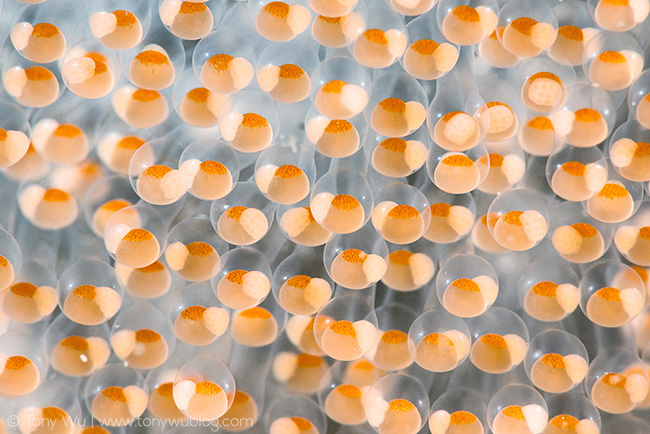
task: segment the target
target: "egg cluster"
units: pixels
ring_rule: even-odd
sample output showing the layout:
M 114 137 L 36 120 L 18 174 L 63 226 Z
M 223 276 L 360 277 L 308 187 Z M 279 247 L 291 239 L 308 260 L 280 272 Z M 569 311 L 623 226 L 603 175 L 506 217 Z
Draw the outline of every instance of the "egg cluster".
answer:
M 0 434 L 107 434 L 217 430 L 275 434 L 378 433 L 387 434 L 584 434 L 644 432 L 650 424 L 650 199 L 650 83 L 650 72 L 643 68 L 649 45 L 650 0 L 93 0 L 0 0 L 1 80 L 0 119 Z

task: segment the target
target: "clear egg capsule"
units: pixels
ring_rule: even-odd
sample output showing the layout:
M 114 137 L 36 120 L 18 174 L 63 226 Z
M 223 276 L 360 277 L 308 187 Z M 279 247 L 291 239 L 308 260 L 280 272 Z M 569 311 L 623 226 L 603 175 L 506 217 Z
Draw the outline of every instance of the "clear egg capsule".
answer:
M 378 321 L 378 327 L 377 340 L 375 344 L 367 354 L 368 358 L 379 368 L 386 371 L 397 371 L 408 368 L 415 361 L 409 351 L 410 339 L 408 335 L 408 327 L 416 319 L 416 315 L 408 309 L 396 304 L 389 304 L 376 309 Z
M 240 247 L 232 250 L 222 256 L 221 261 L 221 268 L 219 272 L 212 280 L 212 286 L 215 294 L 222 303 L 230 308 L 243 310 L 252 308 L 260 304 L 270 292 L 271 286 L 272 273 L 268 263 L 261 253 L 251 248 Z
M 2 169 L 2 173 L 9 179 L 16 181 L 35 181 L 41 179 L 48 174 L 51 168 L 49 162 L 39 153 L 36 150 L 31 143 L 30 143 L 25 154 L 17 162 L 10 166 Z
M 551 241 L 555 249 L 565 260 L 575 263 L 587 263 L 599 259 L 609 247 L 613 236 L 613 230 L 611 226 L 591 218 L 579 204 L 563 203 L 555 211 L 560 217 L 553 222 Z
M 54 69 L 54 63 L 47 66 L 41 66 L 25 60 L 15 55 L 5 61 L 3 71 L 3 84 L 6 92 L 20 104 L 27 107 L 43 107 L 51 104 L 57 100 L 61 92 L 63 83 L 60 82 L 58 69 Z
M 0 300 L 0 306 L 8 318 L 19 323 L 32 324 L 47 318 L 56 309 L 59 296 L 56 288 L 56 276 L 52 271 L 37 262 L 29 261 L 22 267 L 11 285 L 2 292 Z
M 435 243 L 449 244 L 458 241 L 470 232 L 474 223 L 476 216 L 476 208 L 473 197 L 469 194 L 457 195 L 453 195 L 440 190 L 431 183 L 427 183 L 420 189 L 430 203 L 430 209 L 431 219 L 428 227 L 423 235 L 424 238 Z
M 30 145 L 31 129 L 30 125 L 24 113 L 18 107 L 3 101 L 0 105 L 0 111 L 6 114 L 0 126 L 0 151 L 2 155 L 0 158 L 0 167 L 4 168 L 12 165 L 18 162 L 26 153 Z
M 642 266 L 646 266 L 650 265 L 650 258 L 648 255 L 647 244 L 650 240 L 650 216 L 648 213 L 648 206 L 643 204 L 636 215 L 618 225 L 615 232 L 614 241 L 617 249 L 627 259 L 633 263 Z
M 149 90 L 161 90 L 171 86 L 184 67 L 184 56 L 181 41 L 160 28 L 148 34 L 143 41 L 144 46 L 135 48 L 121 53 L 122 64 L 125 69 L 125 75 L 135 86 Z
M 327 376 L 323 378 L 320 389 L 318 393 L 319 401 L 327 416 L 334 421 L 342 425 L 349 426 L 355 426 L 366 422 L 366 418 L 363 406 L 363 395 L 366 389 L 345 382 L 344 375 L 346 364 L 339 362 L 332 366 Z
M 200 2 L 177 0 L 160 0 L 158 10 L 161 20 L 171 33 L 179 38 L 186 40 L 195 40 L 200 39 L 208 35 L 218 21 L 221 13 L 221 7 L 218 3 Z
M 650 154 L 650 135 L 644 127 L 636 121 L 632 120 L 625 123 L 615 130 L 609 142 L 609 158 L 617 172 L 626 179 L 636 182 L 645 182 L 650 180 L 649 170 Z
M 409 44 L 401 60 L 401 64 L 406 72 L 413 77 L 423 80 L 437 79 L 452 70 L 458 60 L 459 54 L 459 47 L 455 44 L 448 41 L 441 33 L 436 20 L 432 14 L 426 14 L 416 18 L 407 24 L 406 28 Z
M 28 60 L 43 64 L 50 63 L 60 59 L 66 51 L 67 43 L 65 33 L 70 38 L 74 30 L 73 26 L 66 13 L 62 13 L 61 9 L 51 3 L 39 6 L 28 6 L 19 11 L 13 19 L 9 37 L 15 50 Z
M 505 28 L 501 34 L 497 31 L 498 38 L 505 49 L 516 56 L 527 58 L 535 57 L 552 46 L 557 36 L 557 18 L 547 3 L 530 3 L 520 0 L 509 3 L 499 10 L 497 28 Z
M 569 265 L 563 261 L 551 259 L 536 261 L 530 264 L 523 272 L 517 285 L 517 291 L 520 302 L 527 314 L 539 321 L 550 322 L 559 321 L 572 313 L 578 306 L 580 299 L 580 293 L 578 288 L 579 278 Z
M 479 43 L 493 32 L 497 25 L 497 18 L 498 6 L 496 2 L 488 1 L 467 2 L 454 0 L 447 0 L 440 3 L 440 6 L 437 11 L 437 16 L 441 31 L 446 38 L 451 42 L 462 46 L 475 45 Z
M 560 434 L 564 432 L 574 433 L 599 434 L 601 427 L 601 418 L 597 408 L 593 404 L 586 396 L 578 393 L 571 393 L 569 394 L 555 396 L 547 400 L 549 411 L 549 421 L 543 433 L 546 434 Z
M 232 148 L 222 141 L 210 138 L 197 140 L 186 147 L 180 157 L 179 164 L 179 172 L 185 184 L 189 186 L 189 193 L 202 200 L 214 200 L 221 199 L 229 193 L 237 182 L 239 177 L 240 162 Z
M 642 361 L 632 352 L 622 349 L 602 351 L 590 364 L 585 383 L 587 395 L 598 409 L 611 414 L 621 414 L 628 413 L 640 405 L 647 395 L 650 383 L 647 372 L 643 369 L 639 371 L 639 367 L 643 366 Z
M 176 82 L 173 89 L 173 96 L 174 108 L 183 121 L 192 126 L 200 128 L 211 128 L 216 126 L 218 121 L 218 116 L 229 95 L 215 92 L 203 86 L 194 73 L 193 69 L 186 69 Z
M 334 57 L 323 62 L 317 67 L 311 77 L 312 85 L 312 92 L 311 97 L 315 107 L 321 115 L 331 119 L 340 119 L 347 120 L 362 112 L 368 103 L 370 92 L 370 78 L 366 70 L 354 60 L 343 57 Z
M 567 94 L 567 88 L 571 86 L 575 83 L 576 79 L 575 71 L 569 66 L 558 63 L 546 57 L 537 57 L 523 62 L 519 68 L 517 74 L 517 86 L 520 90 L 520 96 L 521 100 L 529 109 L 539 113 L 549 113 L 566 102 Z
M 594 85 L 609 91 L 616 91 L 625 89 L 642 73 L 644 60 L 641 47 L 633 36 L 626 34 L 613 34 L 601 33 L 590 40 L 585 47 L 583 67 L 584 72 Z
M 607 181 L 599 192 L 584 202 L 587 212 L 595 219 L 605 223 L 619 223 L 631 217 L 638 209 L 643 191 L 641 184 L 632 182 L 625 179 L 610 171 Z
M 548 423 L 548 407 L 543 397 L 532 387 L 522 384 L 512 384 L 502 388 L 492 396 L 488 404 L 488 419 L 492 432 L 496 434 L 537 434 L 542 432 Z
M 549 185 L 555 194 L 568 201 L 583 201 L 592 197 L 602 190 L 607 182 L 608 168 L 605 157 L 598 147 L 583 149 L 570 146 L 563 146 L 550 155 L 546 167 L 546 175 Z
M 287 387 L 290 391 L 307 394 L 312 394 L 318 391 L 321 382 L 328 377 L 328 372 L 329 366 L 327 361 L 324 357 L 312 355 L 305 353 L 297 353 L 289 351 L 279 351 L 273 360 L 272 373 L 273 377 L 279 382 Z
M 318 404 L 309 398 L 302 396 L 290 396 L 277 400 L 269 411 L 266 422 L 267 432 L 271 434 L 295 433 L 314 434 L 325 434 L 327 427 L 327 420 L 322 410 Z
M 258 188 L 272 202 L 287 205 L 297 203 L 306 198 L 310 191 L 316 177 L 316 168 L 313 158 L 313 151 L 309 153 L 308 149 L 297 148 L 302 150 L 298 152 L 288 146 L 276 145 L 268 148 L 259 155 L 255 164 L 255 181 Z
M 646 71 L 640 75 L 634 83 L 630 87 L 628 91 L 628 109 L 630 114 L 630 118 L 636 119 L 638 123 L 647 129 L 650 129 L 650 73 Z
M 256 90 L 251 90 L 236 93 L 227 100 L 219 116 L 218 123 L 219 129 L 223 139 L 229 142 L 237 151 L 248 153 L 258 152 L 270 146 L 279 129 L 279 112 L 275 102 L 268 95 Z
M 37 227 L 48 230 L 57 230 L 68 226 L 76 220 L 79 212 L 77 200 L 71 194 L 64 190 L 41 183 L 30 183 L 24 185 L 18 195 L 18 205 L 24 217 Z
M 146 142 L 150 135 L 141 131 L 135 127 L 125 126 L 121 119 L 113 117 L 112 121 L 107 122 L 99 128 L 97 135 L 97 154 L 101 162 L 112 172 L 124 175 L 128 175 L 130 161 L 134 153 Z
M 395 246 L 391 248 L 391 251 L 385 259 L 387 266 L 386 272 L 382 278 L 382 282 L 390 288 L 399 291 L 413 291 L 418 289 L 430 282 L 434 275 L 436 267 L 429 249 L 427 245 L 423 242 L 419 242 L 408 246 Z
M 170 270 L 164 263 L 157 260 L 148 266 L 140 267 L 130 267 L 117 262 L 115 266 L 116 271 L 124 283 L 125 290 L 134 297 L 147 299 L 160 297 L 166 294 L 171 287 L 172 282 L 172 278 Z
M 91 185 L 83 199 L 81 204 L 86 222 L 96 235 L 100 237 L 104 236 L 106 225 L 115 212 L 132 205 L 137 202 L 139 198 L 132 188 L 130 183 L 123 177 L 116 175 L 102 177 L 102 178 Z
M 18 275 L 21 269 L 23 262 L 22 252 L 20 246 L 14 237 L 8 232 L 3 229 L 0 229 L 0 258 L 0 288 L 3 290 L 10 286 Z
M 550 330 L 539 334 L 531 340 L 529 349 L 524 364 L 528 377 L 535 386 L 548 393 L 564 393 L 576 387 L 586 377 L 589 361 L 587 351 L 582 342 L 575 336 L 567 332 L 559 330 Z
M 359 148 L 365 139 L 368 128 L 363 116 L 359 115 L 355 116 L 349 120 L 341 119 L 333 119 L 319 114 L 312 108 L 308 113 L 305 122 L 305 130 L 307 139 L 313 144 L 320 153 L 327 157 L 334 158 L 344 158 L 353 155 Z
M 515 139 L 508 139 L 510 140 L 496 143 L 485 143 L 489 153 L 481 157 L 478 161 L 478 165 L 483 165 L 487 167 L 487 173 L 486 177 L 478 187 L 478 190 L 490 194 L 497 194 L 505 191 L 511 188 L 519 182 L 524 176 L 526 169 L 526 165 L 525 158 Z
M 368 16 L 366 26 L 366 30 L 355 40 L 351 50 L 354 58 L 360 65 L 370 68 L 384 68 L 390 66 L 401 58 L 407 47 L 407 38 L 402 20 L 394 11 L 389 8 L 380 6 L 372 6 L 367 10 Z
M 586 270 L 580 282 L 579 288 L 581 293 L 580 306 L 587 317 L 593 322 L 603 327 L 619 327 L 629 322 L 641 312 L 645 299 L 645 287 L 639 275 L 631 268 L 619 262 L 610 260 L 597 263 Z
M 230 311 L 215 300 L 209 283 L 197 283 L 187 286 L 178 291 L 170 301 L 167 312 L 170 321 L 173 325 L 174 334 L 180 340 L 189 345 L 202 346 L 210 344 L 227 331 L 230 320 Z
M 371 219 L 373 226 L 386 241 L 397 244 L 409 244 L 419 240 L 429 225 L 430 221 L 430 209 L 428 201 L 422 193 L 413 187 L 398 183 L 391 183 L 381 188 L 374 197 L 375 205 Z
M 318 246 L 326 243 L 332 237 L 332 233 L 317 223 L 311 211 L 308 198 L 294 205 L 281 205 L 276 208 L 276 218 L 283 233 L 292 241 L 297 244 L 305 246 Z
M 316 342 L 314 334 L 314 330 L 315 316 L 290 316 L 287 322 L 285 332 L 288 339 L 300 351 L 307 354 L 321 356 L 325 355 Z
M 242 246 L 250 245 L 262 239 L 269 229 L 273 221 L 273 204 L 260 193 L 256 185 L 251 182 L 238 182 L 229 194 L 220 199 L 213 201 L 210 214 L 213 226 L 220 237 L 229 243 Z
M 508 372 L 523 362 L 528 348 L 529 334 L 524 322 L 518 315 L 507 309 L 500 307 L 494 307 L 481 316 L 467 320 L 472 337 L 472 343 L 470 353 L 470 359 L 473 365 L 480 370 L 491 374 Z
M 485 213 L 477 216 L 471 231 L 471 240 L 473 245 L 481 250 L 492 253 L 502 253 L 506 251 L 506 249 L 496 242 L 490 231 L 490 227 L 493 227 L 497 220 L 498 216 L 494 214 Z
M 331 48 L 341 48 L 350 44 L 360 36 L 364 32 L 366 25 L 364 14 L 359 11 L 352 11 L 339 16 L 332 16 L 320 14 L 315 17 L 312 23 L 312 37 L 319 43 L 324 46 Z
M 246 309 L 233 313 L 230 325 L 230 332 L 234 341 L 242 345 L 252 347 L 263 347 L 273 343 L 276 339 L 284 327 L 286 321 L 287 313 L 276 301 L 274 297 L 268 297 L 257 306 Z
M 507 249 L 517 251 L 528 250 L 541 242 L 546 236 L 549 224 L 549 213 L 543 199 L 539 198 L 534 192 L 526 189 L 513 189 L 497 197 L 490 206 L 487 214 L 494 216 L 495 222 L 488 225 L 491 235 L 498 244 Z
M 149 90 L 137 88 L 129 85 L 124 85 L 119 87 L 113 92 L 111 102 L 116 115 L 130 126 L 138 129 L 149 128 L 159 125 L 165 121 L 169 114 L 169 107 L 165 96 L 156 90 Z
M 468 434 L 484 434 L 488 425 L 486 417 L 487 413 L 487 408 L 485 403 L 478 393 L 469 389 L 461 388 L 463 389 L 450 390 L 442 394 L 432 405 L 428 422 L 428 426 L 431 434 L 459 434 L 465 432 Z
M 463 194 L 468 193 L 476 189 L 483 181 L 486 177 L 488 172 L 488 166 L 484 164 L 478 164 L 481 158 L 489 154 L 483 144 L 479 144 L 464 152 L 445 152 L 445 150 L 436 146 L 432 146 L 429 151 L 429 155 L 427 161 L 427 173 L 435 186 L 439 189 L 450 194 Z
M 103 45 L 110 49 L 117 50 L 123 50 L 132 48 L 139 44 L 148 30 L 151 19 L 151 9 L 149 5 L 144 3 L 134 4 L 126 0 L 110 1 L 102 0 L 92 5 L 88 23 L 93 36 Z
M 133 369 L 121 364 L 109 364 L 93 374 L 88 381 L 84 390 L 84 400 L 93 417 L 102 424 L 108 426 L 125 426 L 143 414 L 147 408 L 148 402 L 148 388 L 142 375 Z
M 554 43 L 548 51 L 548 55 L 559 64 L 566 65 L 578 66 L 582 64 L 586 45 L 592 37 L 598 34 L 597 24 L 593 21 L 593 6 L 587 2 L 572 1 L 565 4 L 560 2 L 552 7 L 553 11 L 557 17 L 558 21 L 557 37 Z
M 412 323 L 408 333 L 409 338 L 408 349 L 415 363 L 425 370 L 433 372 L 447 372 L 453 370 L 463 362 L 469 354 L 471 343 L 470 332 L 463 320 L 456 316 L 441 310 L 431 310 L 423 313 Z
M 30 393 L 37 389 L 46 376 L 48 369 L 48 358 L 43 346 L 38 337 L 27 332 L 15 331 L 3 334 L 0 338 L 0 393 L 5 396 L 10 397 L 22 396 Z M 33 342 L 38 342 L 40 345 L 29 345 Z
M 96 99 L 108 95 L 115 87 L 119 79 L 119 61 L 117 57 L 98 43 L 81 43 L 71 48 L 62 59 L 62 77 L 66 87 L 75 94 L 86 99 Z
M 111 354 L 111 348 L 109 342 L 109 329 L 106 325 L 94 326 L 83 326 L 71 321 L 64 316 L 59 316 L 48 327 L 45 338 L 47 350 L 50 356 L 50 361 L 52 368 L 64 375 L 71 377 L 85 377 L 102 368 L 107 362 Z
M 336 235 L 326 243 L 324 254 L 324 262 L 330 276 L 337 284 L 349 289 L 363 289 L 379 281 L 385 274 L 387 270 L 387 264 L 385 259 L 388 255 L 388 249 L 384 240 L 371 227 L 367 226 L 351 235 Z
M 61 122 L 47 115 L 42 117 L 34 122 L 32 143 L 36 150 L 49 160 L 57 164 L 68 165 L 82 162 L 87 156 L 90 151 L 90 141 L 85 130 L 88 125 L 85 125 L 84 119 L 76 119 L 76 122 L 69 117 L 71 122 Z
M 424 127 L 409 135 L 402 138 L 396 137 L 387 137 L 377 134 L 370 134 L 367 138 L 364 149 L 374 169 L 382 175 L 392 178 L 399 178 L 410 175 L 419 169 L 425 164 L 430 144 L 429 138 Z
M 16 424 L 19 428 L 18 432 L 24 433 L 31 432 L 40 434 L 51 433 L 72 434 L 74 430 L 74 420 L 81 417 L 81 406 L 73 391 L 74 389 L 71 385 L 61 378 L 52 378 L 45 381 L 39 391 L 38 397 L 31 397 L 28 402 L 24 401 L 16 405 Z
M 249 3 L 248 8 L 250 17 L 255 24 L 255 29 L 260 36 L 274 42 L 285 42 L 293 39 L 305 31 L 309 26 L 312 18 L 310 10 L 305 5 L 305 1 L 289 0 L 286 2 L 280 1 L 259 0 Z
M 418 433 L 426 422 L 429 408 L 429 401 L 426 391 L 419 381 L 413 377 L 402 374 L 390 374 L 377 381 L 368 391 L 364 405 L 367 421 L 376 432 L 383 434 L 391 434 L 395 433 L 412 434 Z
M 525 118 L 526 110 L 512 85 L 506 81 L 493 79 L 489 79 L 479 84 L 479 91 L 486 102 L 485 106 L 478 108 L 474 115 L 475 119 L 485 114 L 487 118 L 487 129 L 484 137 L 487 142 L 500 142 L 511 138 L 515 136 L 521 125 L 521 121 Z
M 589 3 L 593 5 L 593 17 L 596 23 L 604 29 L 613 32 L 625 32 L 632 29 L 638 24 L 644 22 L 650 11 L 650 4 L 645 0 L 627 2 L 623 2 L 612 0 L 593 0 Z
M 185 360 L 171 360 L 160 367 L 150 371 L 145 377 L 150 393 L 149 397 L 148 410 L 154 416 L 166 422 L 177 423 L 187 421 L 187 416 L 180 411 L 173 398 L 173 381 Z
M 505 48 L 501 41 L 506 27 L 498 26 L 489 36 L 481 41 L 478 46 L 478 53 L 481 59 L 487 63 L 487 64 L 496 68 L 508 68 L 513 67 L 521 61 L 520 57 L 512 53 Z
M 174 401 L 183 414 L 194 420 L 203 421 L 213 421 L 224 415 L 233 403 L 235 388 L 235 381 L 226 365 L 215 357 L 206 355 L 193 358 L 180 368 L 173 382 L 173 395 Z

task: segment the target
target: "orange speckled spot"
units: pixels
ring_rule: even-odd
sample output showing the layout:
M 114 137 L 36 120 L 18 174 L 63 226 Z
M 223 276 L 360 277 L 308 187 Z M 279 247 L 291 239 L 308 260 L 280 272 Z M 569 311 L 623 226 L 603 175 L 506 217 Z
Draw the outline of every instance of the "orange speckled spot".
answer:
M 349 384 L 344 384 L 337 387 L 336 386 L 336 391 L 345 396 L 351 398 L 356 399 L 360 399 L 361 397 L 361 390 L 357 386 Z
M 383 30 L 377 29 L 367 29 L 363 34 L 364 37 L 371 42 L 382 45 L 387 45 L 388 41 Z
M 621 302 L 620 294 L 620 290 L 616 288 L 612 287 L 605 287 L 596 291 L 595 295 L 607 301 L 614 302 Z
M 429 39 L 422 39 L 417 41 L 416 41 L 409 47 L 419 54 L 424 55 L 432 55 L 440 45 L 437 42 Z
M 173 395 L 173 382 L 167 382 L 169 383 L 164 383 L 159 386 L 156 390 L 160 395 L 168 397 L 172 397 Z
M 529 121 L 527 125 L 530 129 L 531 128 L 542 130 L 554 130 L 552 122 L 548 117 L 542 116 L 537 116 Z
M 461 111 L 452 111 L 447 113 L 441 117 L 441 121 L 448 122 L 455 116 L 459 114 L 466 114 L 465 112 Z
M 243 213 L 248 208 L 244 206 L 236 206 L 229 208 L 225 213 L 226 217 L 238 221 Z
M 427 335 L 423 338 L 424 341 L 432 345 L 451 346 L 455 345 L 453 341 L 449 337 L 443 333 L 434 332 Z
M 147 65 L 166 65 L 170 64 L 169 58 L 163 53 L 159 51 L 155 50 L 147 50 L 142 52 L 135 56 L 135 59 L 141 63 Z
M 534 285 L 531 289 L 533 293 L 540 296 L 549 297 L 555 297 L 558 284 L 550 281 L 543 281 Z
M 388 344 L 400 344 L 406 342 L 408 338 L 407 334 L 402 331 L 398 330 L 389 330 L 384 332 L 381 338 L 381 342 Z
M 195 390 L 196 394 L 203 395 L 215 395 L 223 391 L 220 386 L 210 381 L 204 381 L 196 383 Z
M 140 268 L 137 268 L 137 270 L 143 273 L 150 273 L 159 272 L 165 270 L 165 269 L 164 265 L 160 262 L 159 261 L 155 261 L 155 262 L 148 266 Z
M 397 98 L 386 98 L 379 103 L 379 106 L 386 111 L 396 113 L 404 113 L 406 108 L 406 104 L 401 99 Z
M 600 378 L 603 383 L 616 388 L 624 388 L 626 384 L 627 378 L 621 374 L 615 373 L 609 373 Z
M 161 94 L 157 91 L 154 90 L 138 89 L 132 94 L 132 99 L 139 102 L 150 102 L 162 97 Z
M 146 141 L 138 137 L 132 136 L 128 136 L 121 139 L 116 145 L 118 148 L 135 150 L 142 146 Z
M 466 411 L 455 411 L 450 416 L 450 425 L 463 425 L 475 423 L 478 419 L 473 413 Z
M 53 134 L 60 137 L 71 138 L 77 137 L 83 134 L 82 130 L 78 127 L 74 125 L 70 124 L 61 124 L 54 130 Z
M 467 22 L 480 22 L 480 16 L 478 12 L 473 7 L 465 5 L 461 5 L 452 9 L 452 12 L 459 20 Z
M 233 56 L 226 54 L 218 54 L 209 58 L 207 62 L 211 66 L 218 71 L 224 71 L 228 69 L 230 61 L 233 61 Z
M 243 284 L 243 276 L 249 272 L 245 270 L 234 270 L 230 272 L 225 276 L 230 282 L 237 284 Z
M 616 51 L 605 51 L 598 55 L 598 60 L 609 63 L 622 63 L 627 61 L 627 59 L 620 53 Z
M 487 102 L 486 105 L 487 108 L 491 108 L 497 106 L 502 106 L 507 108 L 511 111 L 513 110 L 506 104 L 502 102 L 498 101 L 489 101 L 491 102 Z
M 583 108 L 578 110 L 574 113 L 576 121 L 587 122 L 594 122 L 599 120 L 602 118 L 601 114 L 597 111 L 593 109 L 589 108 Z
M 600 2 L 606 5 L 619 6 L 626 6 L 629 4 L 629 0 L 603 0 Z
M 364 371 L 368 371 L 376 369 L 376 368 L 372 363 L 367 360 L 360 360 L 352 365 L 352 368 L 355 369 Z
M 603 197 L 609 199 L 628 197 L 629 193 L 624 187 L 618 184 L 612 183 L 607 183 L 601 190 L 598 194 L 599 197 Z
M 118 401 L 126 404 L 127 400 L 126 395 L 121 387 L 111 386 L 104 389 L 101 393 L 108 398 L 114 401 Z
M 553 417 L 550 421 L 551 425 L 557 428 L 571 430 L 575 430 L 579 421 L 578 419 L 573 416 L 567 414 L 564 414 Z
M 101 206 L 101 209 L 111 212 L 116 212 L 122 209 L 131 205 L 129 202 L 119 199 L 116 199 L 108 201 Z
M 389 256 L 389 262 L 399 265 L 408 265 L 410 259 L 413 254 L 412 252 L 405 250 L 397 250 L 390 253 Z
M 96 287 L 92 285 L 82 285 L 75 288 L 72 292 L 72 294 L 84 299 L 90 300 L 94 300 L 96 296 Z
M 4 256 L 0 255 L 0 267 L 5 267 L 9 265 L 9 262 Z
M 291 417 L 290 419 L 293 421 L 297 428 L 301 431 L 307 431 L 312 429 L 313 425 L 310 421 L 304 418 L 300 417 Z
M 345 320 L 335 321 L 332 325 L 331 323 L 330 329 L 334 332 L 341 335 L 353 337 L 356 337 L 356 331 L 353 326 L 352 322 Z
M 42 410 L 42 417 L 43 419 L 51 422 L 55 422 L 59 420 L 63 420 L 67 418 L 68 414 L 60 408 L 56 407 L 43 407 Z
M 106 64 L 107 60 L 104 56 L 99 53 L 88 53 L 84 56 L 94 61 L 95 64 L 94 75 L 98 75 L 103 73 L 107 71 L 108 67 Z
M 405 412 L 410 411 L 415 409 L 415 407 L 410 401 L 403 399 L 395 399 L 390 401 L 388 411 L 395 412 Z
M 548 366 L 552 368 L 559 369 L 565 369 L 566 365 L 563 356 L 559 354 L 555 353 L 548 353 L 541 357 L 541 361 Z
M 346 211 L 356 209 L 360 204 L 358 200 L 351 195 L 343 194 L 339 194 L 334 197 L 331 202 L 331 205 L 337 209 Z
M 581 237 L 585 238 L 589 238 L 595 236 L 598 232 L 596 228 L 589 224 L 585 223 L 576 223 L 571 225 L 571 227 L 579 233 Z
M 249 395 L 247 393 L 237 390 L 234 397 L 233 401 L 233 405 L 235 405 L 242 404 L 247 402 L 251 399 Z
M 583 41 L 584 37 L 583 32 L 580 28 L 572 25 L 568 25 L 558 28 L 558 35 L 570 40 L 577 41 Z
M 10 291 L 14 294 L 20 296 L 29 298 L 33 298 L 39 288 L 35 285 L 27 282 L 19 282 L 10 287 Z
M 268 121 L 262 116 L 258 114 L 254 113 L 247 113 L 243 115 L 243 119 L 241 125 L 245 127 L 254 129 L 268 126 Z
M 644 142 L 637 142 L 637 145 L 634 153 L 634 157 L 645 157 L 650 155 L 650 143 Z
M 268 319 L 272 317 L 271 313 L 267 310 L 261 307 L 252 307 L 254 308 L 247 309 L 240 312 L 239 315 L 246 318 L 257 319 Z
M 59 342 L 59 345 L 65 347 L 75 350 L 80 351 L 85 351 L 89 349 L 89 345 L 87 340 L 83 337 L 79 336 L 70 336 L 63 339 Z
M 539 72 L 534 74 L 529 77 L 528 82 L 531 83 L 536 80 L 539 79 L 549 79 L 554 81 L 562 85 L 563 83 L 561 79 L 556 75 L 550 72 Z
M 409 205 L 401 204 L 392 208 L 387 215 L 387 217 L 394 218 L 402 219 L 413 218 L 419 216 L 420 214 L 417 209 Z
M 228 170 L 225 165 L 217 161 L 212 160 L 208 160 L 200 163 L 199 167 L 201 171 L 202 171 L 208 174 L 219 175 L 224 175 L 228 173 Z
M 491 154 L 487 154 L 480 157 L 479 162 L 480 162 L 485 165 L 489 165 L 491 167 L 497 168 L 502 166 L 504 158 L 501 154 L 493 153 L 489 153 Z
M 193 242 L 187 245 L 186 247 L 190 254 L 194 256 L 205 257 L 212 255 L 216 250 L 210 245 L 204 242 L 200 242 L 196 241 L 198 242 Z
M 304 353 L 302 353 L 297 356 L 296 363 L 297 366 L 303 368 L 312 368 L 319 367 L 323 365 L 323 359 L 320 357 Z
M 333 134 L 346 132 L 353 129 L 353 125 L 349 122 L 345 120 L 331 120 L 328 124 L 324 131 L 326 133 Z
M 441 202 L 440 203 L 436 203 L 431 205 L 430 207 L 430 211 L 433 216 L 442 217 L 448 217 L 450 214 L 451 205 L 447 203 Z
M 302 77 L 305 73 L 301 67 L 294 64 L 284 64 L 280 66 L 279 77 L 283 79 L 298 79 Z
M 84 428 L 81 432 L 81 434 L 110 434 L 107 430 L 99 426 L 92 426 Z
M 507 349 L 508 347 L 506 340 L 499 334 L 490 333 L 484 335 L 479 338 L 480 341 L 487 345 L 498 348 L 503 349 Z
M 117 21 L 116 23 L 117 27 L 131 27 L 137 23 L 137 19 L 135 15 L 129 11 L 123 10 L 116 10 L 111 13 L 116 17 Z
M 518 17 L 509 24 L 513 27 L 512 28 L 525 35 L 530 36 L 531 34 L 532 27 L 537 24 L 536 20 L 529 17 Z
M 441 163 L 449 166 L 462 167 L 470 167 L 474 165 L 474 161 L 470 159 L 470 158 L 463 154 L 455 154 L 444 158 L 441 161 Z
M 32 36 L 39 38 L 51 38 L 59 34 L 60 30 L 54 25 L 49 23 L 40 23 L 33 26 L 33 31 Z
M 520 216 L 524 213 L 521 211 L 511 211 L 504 214 L 503 214 L 501 218 L 507 223 L 511 225 L 518 226 L 523 226 L 523 224 L 520 219 Z
M 184 319 L 188 319 L 194 321 L 198 321 L 203 319 L 204 313 L 207 309 L 203 306 L 195 305 L 186 308 L 180 313 L 180 317 Z
M 315 222 L 315 220 L 311 211 L 311 208 L 309 207 L 302 207 L 307 211 L 308 215 L 308 219 L 310 223 L 313 222 Z
M 343 17 L 327 17 L 322 15 L 318 15 L 317 18 L 322 21 L 329 24 L 340 24 Z
M 191 90 L 185 96 L 190 100 L 197 103 L 206 103 L 210 95 L 209 89 L 203 87 L 199 87 Z
M 25 75 L 29 81 L 46 81 L 54 78 L 53 73 L 44 67 L 36 66 L 25 69 Z
M 347 262 L 354 263 L 363 263 L 367 257 L 366 253 L 358 249 L 347 249 L 341 253 L 341 258 Z
M 517 405 L 512 405 L 503 409 L 502 411 L 504 415 L 515 419 L 525 421 L 525 416 L 522 410 L 522 407 Z
M 7 136 L 7 130 L 0 128 L 0 142 L 6 140 Z
M 66 201 L 70 199 L 70 195 L 66 192 L 62 190 L 54 188 L 46 190 L 43 197 L 43 201 L 54 202 L 61 202 Z
M 284 179 L 287 179 L 296 177 L 303 173 L 301 169 L 296 166 L 292 165 L 282 165 L 275 170 L 274 176 Z
M 184 1 L 181 5 L 179 12 L 181 14 L 186 14 L 201 13 L 207 10 L 207 6 L 203 3 L 199 3 L 190 1 Z
M 152 233 L 144 229 L 137 228 L 131 230 L 123 237 L 122 241 L 133 242 L 147 241 L 153 239 L 154 237 Z
M 305 289 L 311 282 L 312 278 L 308 276 L 304 275 L 297 275 L 288 279 L 286 282 L 289 286 L 300 289 Z
M 273 16 L 278 17 L 276 18 L 286 19 L 289 13 L 290 6 L 283 2 L 276 1 L 266 4 L 263 9 L 268 13 Z
M 404 153 L 407 147 L 407 143 L 404 139 L 400 138 L 388 138 L 379 143 L 379 147 L 380 146 L 387 150 L 396 152 L 400 153 Z
M 343 87 L 348 84 L 344 81 L 340 80 L 333 80 L 324 84 L 321 88 L 323 92 L 328 93 L 339 93 L 341 92 Z
M 155 331 L 150 329 L 141 329 L 135 332 L 135 338 L 137 342 L 146 343 L 150 343 L 157 342 L 162 339 L 161 335 Z
M 31 360 L 25 357 L 21 356 L 11 356 L 6 360 L 4 370 L 21 370 L 27 366 L 32 364 Z
M 585 164 L 581 163 L 577 161 L 569 161 L 561 165 L 562 170 L 563 170 L 571 175 L 576 176 L 584 176 L 586 168 Z
M 644 283 L 648 281 L 649 274 L 647 269 L 643 267 L 633 265 L 631 267 L 643 281 Z M 645 227 L 647 236 L 650 237 L 650 227 Z
M 450 284 L 457 288 L 468 291 L 476 292 L 480 292 L 480 288 L 476 282 L 471 279 L 467 278 L 459 278 L 461 279 L 457 279 Z

